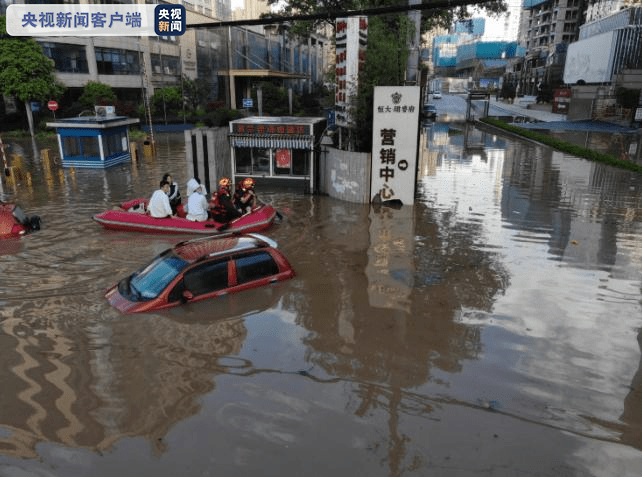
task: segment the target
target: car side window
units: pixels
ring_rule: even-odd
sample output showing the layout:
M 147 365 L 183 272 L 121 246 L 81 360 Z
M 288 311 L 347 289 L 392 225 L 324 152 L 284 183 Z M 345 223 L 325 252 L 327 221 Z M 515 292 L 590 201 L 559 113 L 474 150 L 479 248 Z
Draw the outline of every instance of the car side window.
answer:
M 220 261 L 205 263 L 194 268 L 186 272 L 184 276 L 184 289 L 189 291 L 195 296 L 209 293 L 223 289 L 228 287 L 228 259 Z
M 174 287 L 168 295 L 168 303 L 172 303 L 181 300 L 183 291 L 185 290 L 184 280 L 182 278 Z
M 240 257 L 236 259 L 236 272 L 238 285 L 255 280 L 280 273 L 278 266 L 272 257 L 268 252 L 259 252 Z

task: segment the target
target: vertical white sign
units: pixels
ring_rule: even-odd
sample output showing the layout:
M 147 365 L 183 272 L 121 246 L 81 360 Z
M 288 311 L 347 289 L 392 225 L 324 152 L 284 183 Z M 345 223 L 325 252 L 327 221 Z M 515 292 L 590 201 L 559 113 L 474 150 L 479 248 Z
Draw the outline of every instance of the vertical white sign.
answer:
M 371 188 L 371 201 L 378 201 L 399 200 L 405 205 L 412 205 L 414 201 L 414 193 L 415 189 L 420 95 L 420 87 L 416 86 L 385 87 L 374 88 Z
M 347 127 L 352 125 L 350 107 L 352 99 L 356 97 L 358 89 L 358 77 L 364 63 L 367 44 L 367 32 L 368 24 L 367 17 L 350 17 L 336 19 L 335 76 L 335 121 L 338 126 Z

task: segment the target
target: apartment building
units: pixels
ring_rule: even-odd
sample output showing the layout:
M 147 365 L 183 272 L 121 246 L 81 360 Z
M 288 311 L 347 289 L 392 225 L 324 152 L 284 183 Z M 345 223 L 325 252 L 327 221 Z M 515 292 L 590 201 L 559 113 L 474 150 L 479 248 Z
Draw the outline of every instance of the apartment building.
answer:
M 310 91 L 313 84 L 322 84 L 325 58 L 320 47 L 329 42 L 317 36 L 313 39 L 292 39 L 285 35 L 275 36 L 260 29 L 237 27 L 214 27 L 210 28 L 188 28 L 183 36 L 121 37 L 38 37 L 34 39 L 42 45 L 45 55 L 54 60 L 56 76 L 68 89 L 60 105 L 63 110 L 77 100 L 88 81 L 96 81 L 111 86 L 122 101 L 136 106 L 160 88 L 180 85 L 183 77 L 204 80 L 208 86 L 208 94 L 203 101 L 223 103 L 229 107 L 236 108 L 258 80 L 273 79 L 289 84 L 296 91 Z M 166 3 L 179 3 L 186 7 L 187 24 L 203 24 L 231 19 L 231 0 L 179 0 Z M 10 0 L 0 0 L 0 14 L 4 14 L 9 4 L 30 2 Z M 152 0 L 109 0 L 109 3 L 160 3 Z M 72 0 L 58 3 L 96 3 L 90 0 Z
M 270 8 L 265 0 L 243 0 L 243 6 L 232 10 L 232 20 L 255 19 L 259 18 L 263 14 L 270 13 Z
M 519 94 L 537 95 L 541 87 L 546 85 L 554 86 L 563 83 L 563 74 L 567 48 L 569 44 L 578 40 L 579 34 L 579 27 L 585 22 L 586 0 L 525 0 L 522 9 L 518 41 L 526 50 L 526 54 L 522 61 L 518 60 L 511 63 L 512 68 L 509 74 L 511 81 L 516 81 Z

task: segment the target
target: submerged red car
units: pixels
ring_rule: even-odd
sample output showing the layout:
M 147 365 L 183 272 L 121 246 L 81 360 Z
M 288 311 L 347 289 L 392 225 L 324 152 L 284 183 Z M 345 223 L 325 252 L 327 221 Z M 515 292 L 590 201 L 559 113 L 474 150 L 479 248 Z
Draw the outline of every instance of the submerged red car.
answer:
M 181 242 L 160 254 L 148 264 L 122 280 L 107 291 L 105 295 L 109 303 L 124 314 L 166 309 L 189 302 L 195 302 L 266 285 L 291 278 L 296 274 L 285 257 L 277 248 L 277 242 L 258 234 L 227 234 Z

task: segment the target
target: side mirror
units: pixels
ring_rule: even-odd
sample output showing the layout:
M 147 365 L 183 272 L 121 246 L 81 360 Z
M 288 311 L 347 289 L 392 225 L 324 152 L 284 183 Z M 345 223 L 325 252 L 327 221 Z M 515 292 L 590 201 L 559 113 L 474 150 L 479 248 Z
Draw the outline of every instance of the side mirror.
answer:
M 192 300 L 194 297 L 193 293 L 188 290 L 184 290 L 182 294 L 183 300 L 187 302 Z

